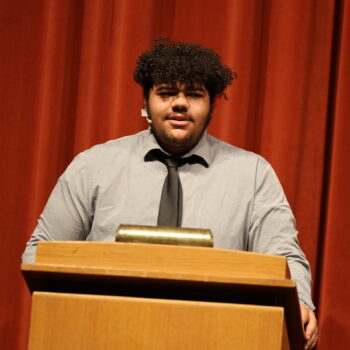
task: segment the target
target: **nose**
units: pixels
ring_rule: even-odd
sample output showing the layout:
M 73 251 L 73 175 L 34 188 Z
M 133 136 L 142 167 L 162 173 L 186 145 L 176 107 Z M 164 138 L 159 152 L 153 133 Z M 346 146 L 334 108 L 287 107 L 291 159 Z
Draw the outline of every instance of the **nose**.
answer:
M 174 98 L 171 103 L 171 107 L 174 112 L 185 112 L 188 110 L 189 106 L 187 98 L 181 91 L 180 93 L 174 96 Z

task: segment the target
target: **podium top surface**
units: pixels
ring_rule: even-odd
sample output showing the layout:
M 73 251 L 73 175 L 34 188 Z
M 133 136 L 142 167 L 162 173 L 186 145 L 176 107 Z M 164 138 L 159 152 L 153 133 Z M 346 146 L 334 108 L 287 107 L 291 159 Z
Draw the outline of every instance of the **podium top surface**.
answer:
M 236 283 L 240 281 L 251 284 L 267 284 L 272 286 L 276 285 L 294 287 L 296 282 L 289 280 L 289 271 L 285 257 L 246 252 L 200 247 L 176 246 L 152 244 L 89 242 L 49 242 L 45 241 L 38 244 L 35 264 L 22 264 L 22 271 L 46 271 L 66 273 L 154 278 L 224 283 Z

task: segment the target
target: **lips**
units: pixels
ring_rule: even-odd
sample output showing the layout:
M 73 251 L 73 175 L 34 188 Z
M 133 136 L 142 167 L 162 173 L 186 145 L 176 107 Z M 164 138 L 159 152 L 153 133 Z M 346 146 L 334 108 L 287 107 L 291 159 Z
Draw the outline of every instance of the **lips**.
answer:
M 187 126 L 190 122 L 190 118 L 187 116 L 183 114 L 172 114 L 166 118 L 170 123 L 172 126 L 177 127 L 182 127 Z
M 188 120 L 189 118 L 184 114 L 179 113 L 177 114 L 174 113 L 167 117 L 167 119 L 174 120 L 182 121 L 184 120 Z

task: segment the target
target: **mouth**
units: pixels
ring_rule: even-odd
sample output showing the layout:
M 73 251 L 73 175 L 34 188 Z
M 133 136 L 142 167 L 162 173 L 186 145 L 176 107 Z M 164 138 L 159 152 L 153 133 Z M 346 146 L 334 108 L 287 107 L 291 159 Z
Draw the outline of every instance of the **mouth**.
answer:
M 178 113 L 176 114 L 172 114 L 167 117 L 166 120 L 168 120 L 172 126 L 177 127 L 183 127 L 189 125 L 191 121 L 189 117 L 187 115 Z

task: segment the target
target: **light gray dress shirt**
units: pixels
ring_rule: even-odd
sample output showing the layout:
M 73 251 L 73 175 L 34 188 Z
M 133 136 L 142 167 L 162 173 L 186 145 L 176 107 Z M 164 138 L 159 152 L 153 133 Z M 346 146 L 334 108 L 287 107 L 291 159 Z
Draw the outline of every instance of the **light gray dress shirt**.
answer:
M 232 146 L 205 133 L 198 144 L 186 156 L 196 154 L 204 159 L 203 164 L 187 164 L 178 168 L 183 190 L 183 203 L 182 226 L 190 228 L 210 228 L 214 237 L 214 247 L 219 248 L 242 250 L 287 256 L 292 278 L 296 280 L 300 300 L 310 308 L 314 309 L 310 296 L 311 290 L 311 282 L 309 265 L 298 244 L 294 218 L 281 186 L 270 164 L 260 156 Z M 93 147 L 77 156 L 59 179 L 40 217 L 36 228 L 28 242 L 22 258 L 24 262 L 33 262 L 35 258 L 35 246 L 39 240 L 57 240 L 114 241 L 116 228 L 121 224 L 157 225 L 157 220 L 160 198 L 164 181 L 167 174 L 167 167 L 159 161 L 145 161 L 145 155 L 152 149 L 160 147 L 150 131 L 146 130 L 134 135 L 121 138 Z

